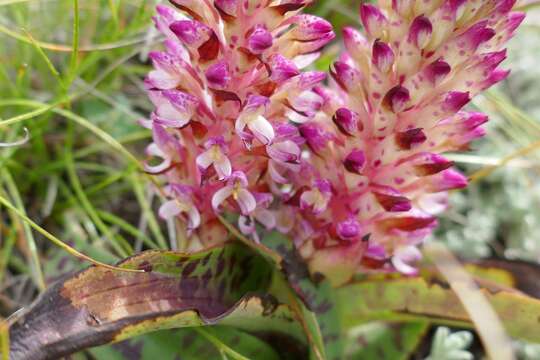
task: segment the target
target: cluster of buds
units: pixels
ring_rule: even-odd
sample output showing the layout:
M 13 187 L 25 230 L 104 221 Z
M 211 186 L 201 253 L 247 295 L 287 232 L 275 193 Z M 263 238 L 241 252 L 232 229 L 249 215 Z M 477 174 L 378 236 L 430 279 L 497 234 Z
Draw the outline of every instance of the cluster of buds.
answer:
M 309 0 L 172 0 L 173 8 L 159 6 L 155 24 L 166 37 L 166 51 L 150 54 L 156 68 L 147 78 L 148 91 L 156 109 L 145 125 L 153 129 L 154 141 L 148 148 L 148 154 L 161 160 L 158 165 L 148 167 L 147 171 L 167 177 L 165 192 L 170 198 L 159 210 L 163 218 L 179 217 L 194 249 L 226 239 L 226 232 L 216 216 L 223 211 L 239 214 L 239 230 L 258 242 L 257 226 L 277 230 L 290 237 L 313 271 L 327 274 L 335 284 L 346 281 L 358 270 L 378 269 L 414 273 L 413 262 L 419 258 L 418 246 L 437 224 L 435 215 L 446 208 L 446 191 L 467 186 L 467 180 L 441 153 L 466 149 L 469 143 L 485 133 L 481 126 L 488 119 L 483 114 L 461 110 L 473 96 L 508 76 L 508 72 L 497 67 L 506 57 L 502 48 L 523 19 L 523 14 L 511 12 L 514 0 L 381 0 L 379 7 L 365 3 L 359 8 L 365 35 L 352 28 L 343 29 L 345 51 L 331 68 L 328 84 L 324 86 L 325 73 L 303 70 L 319 56 L 320 49 L 335 37 L 330 24 L 318 17 L 299 13 Z

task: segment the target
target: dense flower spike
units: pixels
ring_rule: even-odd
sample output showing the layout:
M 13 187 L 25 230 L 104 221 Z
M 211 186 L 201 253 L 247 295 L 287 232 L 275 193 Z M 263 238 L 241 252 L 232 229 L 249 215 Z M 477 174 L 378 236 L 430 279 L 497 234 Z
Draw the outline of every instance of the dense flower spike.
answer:
M 160 6 L 154 23 L 165 36 L 165 51 L 150 53 L 155 68 L 145 80 L 155 109 L 150 120 L 141 122 L 153 130 L 154 140 L 146 152 L 159 163 L 146 166 L 149 172 L 167 177 L 164 192 L 168 198 L 159 212 L 164 219 L 180 218 L 189 239 L 188 251 L 226 239 L 225 229 L 216 218 L 222 212 L 237 214 L 239 230 L 259 242 L 258 229 L 275 229 L 289 236 L 314 272 L 326 273 L 335 284 L 346 281 L 356 272 L 374 269 L 412 274 L 420 254 L 417 247 L 436 225 L 436 215 L 446 207 L 446 191 L 467 186 L 467 181 L 441 153 L 466 149 L 471 141 L 485 134 L 481 127 L 488 119 L 482 114 L 462 110 L 472 97 L 509 75 L 497 67 L 506 57 L 503 47 L 524 17 L 511 11 L 513 0 L 430 0 L 424 1 L 380 0 L 378 5 L 362 4 L 359 11 L 365 34 L 350 27 L 343 32 L 345 51 L 330 69 L 330 87 L 322 85 L 325 73 L 303 70 L 319 56 L 320 49 L 335 37 L 330 24 L 320 18 L 299 13 L 309 0 L 171 0 L 172 7 Z
M 346 51 L 332 67 L 331 72 L 335 85 L 335 94 L 326 90 L 321 112 L 299 128 L 312 152 L 306 156 L 301 175 L 295 177 L 293 190 L 301 193 L 298 219 L 291 231 L 303 256 L 311 261 L 312 270 L 327 273 L 336 282 L 346 281 L 355 271 L 372 269 L 395 270 L 408 274 L 415 273 L 414 262 L 420 257 L 417 247 L 436 225 L 435 215 L 446 207 L 445 191 L 465 187 L 468 179 L 452 168 L 452 163 L 439 154 L 464 149 L 470 141 L 483 135 L 482 125 L 486 120 L 484 115 L 462 110 L 473 96 L 507 76 L 508 72 L 496 68 L 505 57 L 505 51 L 501 49 L 523 18 L 522 14 L 510 12 L 513 0 L 486 0 L 476 1 L 434 0 L 424 1 L 381 0 L 378 5 L 366 4 L 360 5 L 360 15 L 366 35 L 352 28 L 346 28 L 343 34 Z M 319 189 L 323 182 L 325 191 Z
M 154 141 L 148 148 L 147 172 L 164 176 L 167 182 L 164 193 L 169 199 L 161 206 L 160 215 L 165 219 L 180 219 L 188 235 L 188 249 L 198 249 L 226 239 L 226 231 L 217 220 L 217 215 L 224 211 L 241 215 L 240 223 L 242 231 L 256 239 L 255 220 L 270 230 L 276 226 L 274 209 L 269 210 L 275 199 L 270 184 L 290 183 L 289 174 L 300 171 L 301 147 L 304 141 L 294 123 L 303 123 L 312 120 L 324 100 L 313 90 L 325 77 L 325 73 L 301 71 L 318 57 L 319 50 L 335 37 L 331 25 L 318 17 L 299 13 L 309 0 L 203 0 L 171 0 L 171 6 L 158 6 L 155 21 L 157 29 L 166 36 L 164 51 L 152 52 L 150 56 L 155 68 L 146 79 L 148 91 L 155 108 L 150 120 L 141 122 L 153 131 Z

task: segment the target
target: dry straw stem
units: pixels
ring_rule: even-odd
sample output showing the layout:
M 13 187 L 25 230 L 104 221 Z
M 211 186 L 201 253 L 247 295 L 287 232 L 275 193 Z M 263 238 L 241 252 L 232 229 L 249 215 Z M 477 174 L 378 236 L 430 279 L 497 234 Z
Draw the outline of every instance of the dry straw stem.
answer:
M 470 177 L 470 182 L 476 182 L 488 176 L 492 173 L 499 168 L 504 166 L 508 164 L 512 161 L 516 159 L 526 155 L 540 149 L 540 140 L 539 140 L 505 157 L 496 165 L 488 166 L 481 169 L 474 173 Z
M 24 42 L 32 45 L 34 44 L 43 49 L 60 52 L 73 52 L 73 47 L 68 45 L 61 44 L 57 44 L 30 39 L 27 35 L 23 35 L 11 30 L 7 27 L 0 25 L 0 32 L 22 42 Z M 93 44 L 80 46 L 77 50 L 79 52 L 107 51 L 129 46 L 145 43 L 148 39 L 145 33 L 141 36 L 130 39 L 126 39 L 114 42 L 99 44 Z
M 424 249 L 427 256 L 430 257 L 440 273 L 445 277 L 456 295 L 469 315 L 482 342 L 489 359 L 494 360 L 511 360 L 515 359 L 512 349 L 512 345 L 499 318 L 489 302 L 485 297 L 471 277 L 455 257 L 442 243 L 434 242 L 430 242 L 425 245 Z
M 9 360 L 9 326 L 6 320 L 2 319 L 0 319 L 0 359 L 3 360 Z

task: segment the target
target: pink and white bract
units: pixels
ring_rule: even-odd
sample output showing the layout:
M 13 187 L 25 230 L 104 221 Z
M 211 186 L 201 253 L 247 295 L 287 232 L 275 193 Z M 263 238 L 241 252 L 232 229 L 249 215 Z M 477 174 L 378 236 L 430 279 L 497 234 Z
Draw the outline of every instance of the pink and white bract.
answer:
M 150 53 L 155 68 L 145 81 L 155 110 L 145 125 L 153 129 L 154 141 L 147 149 L 148 155 L 160 160 L 146 170 L 164 176 L 168 183 L 164 189 L 169 199 L 159 211 L 163 218 L 178 217 L 188 236 L 191 250 L 226 240 L 226 231 L 216 217 L 220 212 L 238 213 L 240 231 L 259 242 L 258 229 L 277 230 L 289 236 L 314 272 L 326 273 L 335 284 L 347 281 L 355 272 L 376 269 L 413 274 L 420 255 L 417 247 L 436 226 L 435 215 L 446 208 L 446 191 L 466 187 L 467 181 L 441 153 L 466 149 L 470 142 L 484 134 L 485 115 L 462 110 L 474 95 L 507 77 L 508 71 L 497 68 L 505 58 L 503 47 L 523 19 L 523 14 L 511 12 L 514 2 L 509 0 L 379 1 L 379 6 L 364 4 L 359 8 L 364 33 L 348 27 L 343 32 L 345 50 L 331 68 L 328 84 L 324 85 L 325 73 L 304 70 L 319 56 L 320 49 L 335 37 L 330 24 L 319 17 L 299 13 L 310 0 L 172 0 L 173 7 L 160 6 L 154 23 L 165 36 L 165 51 Z

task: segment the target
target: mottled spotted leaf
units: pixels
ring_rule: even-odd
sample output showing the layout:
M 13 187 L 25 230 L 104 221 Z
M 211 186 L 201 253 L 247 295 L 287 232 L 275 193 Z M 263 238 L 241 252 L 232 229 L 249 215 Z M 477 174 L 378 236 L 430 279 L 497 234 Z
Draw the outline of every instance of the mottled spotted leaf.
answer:
M 304 337 L 288 306 L 278 302 L 274 296 L 268 293 L 272 278 L 272 268 L 269 263 L 240 243 L 229 243 L 224 246 L 189 255 L 164 251 L 149 251 L 123 261 L 119 266 L 144 270 L 143 274 L 113 271 L 99 267 L 91 267 L 54 284 L 28 309 L 12 320 L 10 328 L 11 343 L 10 347 L 12 359 L 54 359 L 93 346 L 119 341 L 156 330 L 181 327 L 220 324 L 243 328 L 249 331 L 262 332 L 267 336 L 277 333 L 288 338 L 300 349 L 304 343 Z M 280 348 L 286 352 L 290 349 Z
M 176 330 L 162 331 L 150 333 L 115 344 L 98 347 L 90 350 L 90 353 L 98 359 L 117 360 L 144 359 L 174 360 L 179 359 L 185 360 L 216 359 L 221 358 L 220 350 L 197 331 L 193 328 L 184 328 Z M 255 336 L 234 328 L 221 326 L 206 327 L 205 331 L 221 341 L 225 345 L 245 357 L 252 359 L 279 360 L 281 358 L 277 351 L 268 343 Z
M 303 317 L 310 333 L 315 357 L 333 359 L 341 359 L 343 351 L 343 337 L 338 310 L 335 303 L 334 291 L 329 283 L 322 274 L 310 274 L 306 264 L 298 253 L 289 239 L 275 232 L 268 235 L 263 239 L 262 243 L 278 253 L 282 258 L 281 267 L 289 283 L 295 292 L 302 300 L 302 307 Z
M 337 290 L 342 319 L 345 327 L 350 328 L 372 320 L 407 321 L 425 319 L 465 327 L 472 327 L 471 320 L 458 298 L 451 289 L 449 284 L 432 269 L 425 269 L 419 277 L 404 277 L 389 275 L 380 275 L 366 276 L 362 279 Z M 509 334 L 513 337 L 534 342 L 540 342 L 540 300 L 532 296 L 538 296 L 538 286 L 533 284 L 539 279 L 540 269 L 537 265 L 497 261 L 466 265 L 470 272 L 476 274 L 475 278 L 483 293 L 494 308 Z M 526 277 L 522 275 L 525 270 L 529 273 Z M 519 289 L 512 288 L 515 284 Z M 534 282 L 530 284 L 527 279 Z

